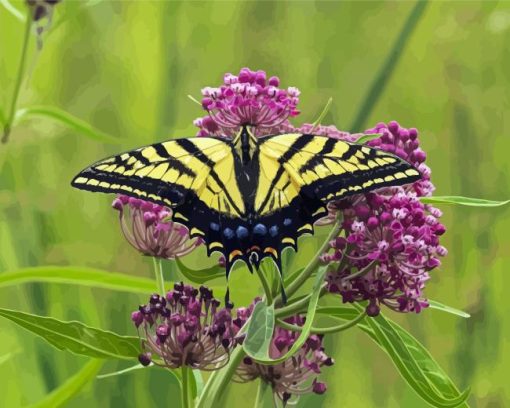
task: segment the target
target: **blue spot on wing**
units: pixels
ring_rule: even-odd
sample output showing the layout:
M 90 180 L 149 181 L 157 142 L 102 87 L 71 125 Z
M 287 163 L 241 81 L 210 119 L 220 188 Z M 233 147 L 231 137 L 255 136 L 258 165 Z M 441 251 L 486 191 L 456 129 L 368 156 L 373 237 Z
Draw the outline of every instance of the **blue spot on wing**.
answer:
M 235 235 L 233 230 L 230 228 L 226 228 L 223 230 L 223 234 L 227 239 L 231 239 L 234 238 Z
M 269 229 L 269 232 L 272 237 L 276 237 L 278 234 L 278 226 L 274 225 Z
M 253 233 L 257 235 L 266 235 L 267 233 L 267 228 L 265 225 L 261 224 L 256 224 L 253 229 Z
M 292 224 L 292 220 L 289 218 L 285 218 L 283 222 L 284 226 L 288 226 Z
M 249 233 L 249 232 L 247 228 L 243 226 L 239 226 L 236 230 L 236 234 L 239 239 L 242 239 L 248 237 Z
M 210 224 L 210 229 L 214 231 L 219 231 L 220 227 L 220 225 L 218 223 L 212 222 Z

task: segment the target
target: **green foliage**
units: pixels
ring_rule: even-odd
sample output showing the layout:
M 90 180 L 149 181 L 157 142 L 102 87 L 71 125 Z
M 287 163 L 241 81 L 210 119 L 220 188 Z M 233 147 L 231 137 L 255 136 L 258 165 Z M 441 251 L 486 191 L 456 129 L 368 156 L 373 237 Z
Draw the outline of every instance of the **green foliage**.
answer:
M 50 106 L 32 106 L 17 110 L 15 117 L 15 125 L 28 118 L 40 116 L 57 122 L 65 126 L 83 136 L 97 142 L 105 143 L 118 144 L 119 140 L 95 128 L 86 122 L 56 107 Z
M 101 360 L 93 359 L 86 363 L 79 372 L 74 375 L 56 389 L 54 390 L 40 401 L 38 403 L 30 405 L 30 408 L 55 408 L 63 406 L 71 400 L 75 395 L 81 391 L 83 387 L 93 380 L 101 368 L 104 362 Z
M 195 270 L 186 266 L 178 257 L 175 261 L 183 276 L 188 279 L 192 282 L 198 284 L 202 284 L 207 282 L 216 278 L 225 278 L 225 269 L 217 265 L 211 267 L 198 270 Z
M 24 268 L 0 274 L 0 287 L 7 287 L 17 285 L 21 283 L 37 282 L 58 283 L 108 289 L 118 291 L 137 293 L 149 293 L 155 290 L 155 285 L 154 281 L 149 279 L 112 272 L 91 268 L 72 266 L 43 266 L 39 267 Z
M 0 308 L 0 316 L 8 319 L 27 330 L 39 336 L 55 347 L 60 350 L 66 350 L 78 355 L 82 355 L 95 358 L 132 359 L 137 357 L 140 353 L 139 338 L 126 336 L 121 336 L 112 332 L 89 327 L 80 322 L 75 321 L 65 322 L 49 317 L 44 317 L 18 311 Z
M 510 203 L 510 200 L 502 201 L 498 201 L 483 199 L 466 197 L 458 196 L 433 196 L 431 197 L 424 197 L 419 199 L 424 203 L 431 204 L 450 204 L 467 206 L 480 207 L 497 207 L 505 205 Z

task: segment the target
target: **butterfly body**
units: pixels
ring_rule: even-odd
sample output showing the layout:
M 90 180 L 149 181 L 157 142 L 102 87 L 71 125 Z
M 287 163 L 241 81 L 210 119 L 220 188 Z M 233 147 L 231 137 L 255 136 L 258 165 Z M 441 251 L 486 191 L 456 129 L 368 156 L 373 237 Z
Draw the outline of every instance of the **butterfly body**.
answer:
M 151 145 L 102 160 L 79 173 L 72 182 L 74 187 L 92 191 L 113 192 L 135 197 L 173 208 L 173 219 L 188 227 L 191 237 L 202 237 L 207 247 L 207 253 L 220 252 L 225 256 L 227 275 L 236 260 L 243 260 L 249 267 L 258 265 L 263 258 L 270 257 L 280 266 L 280 253 L 286 246 L 296 249 L 299 235 L 313 232 L 313 223 L 327 214 L 326 204 L 330 201 L 391 185 L 400 185 L 412 182 L 420 178 L 419 172 L 400 158 L 375 149 L 322 136 L 303 134 L 288 134 L 256 138 L 245 126 L 233 140 L 211 137 L 177 139 Z

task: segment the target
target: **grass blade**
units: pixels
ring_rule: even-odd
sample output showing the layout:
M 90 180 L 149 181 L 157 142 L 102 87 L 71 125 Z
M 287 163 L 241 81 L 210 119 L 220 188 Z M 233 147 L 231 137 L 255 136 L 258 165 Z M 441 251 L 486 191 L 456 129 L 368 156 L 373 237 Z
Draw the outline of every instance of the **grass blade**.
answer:
M 79 285 L 114 290 L 133 293 L 153 293 L 156 289 L 155 282 L 150 279 L 143 278 L 91 268 L 74 266 L 44 266 L 24 268 L 10 272 L 0 273 L 0 288 L 16 285 L 23 283 L 38 282 L 68 284 Z
M 484 199 L 474 198 L 459 196 L 433 196 L 431 197 L 424 197 L 420 198 L 420 201 L 427 204 L 450 204 L 467 206 L 480 207 L 497 207 L 505 205 L 510 203 L 510 200 L 502 201 L 488 200 Z
M 27 118 L 35 116 L 42 116 L 58 122 L 92 140 L 105 143 L 115 144 L 119 143 L 120 140 L 105 133 L 97 129 L 86 122 L 56 107 L 48 106 L 33 106 L 17 110 L 15 118 L 15 123 L 18 123 Z
M 394 70 L 404 52 L 405 47 L 414 30 L 423 14 L 429 0 L 418 0 L 409 15 L 391 50 L 387 56 L 385 61 L 372 83 L 358 112 L 350 128 L 350 133 L 361 131 L 366 121 L 369 117 L 389 81 Z
M 49 394 L 42 400 L 35 404 L 28 406 L 31 408 L 56 408 L 62 406 L 68 402 L 81 391 L 84 386 L 94 379 L 104 362 L 101 360 L 93 359 L 86 364 L 80 371 L 70 378 L 64 383 Z

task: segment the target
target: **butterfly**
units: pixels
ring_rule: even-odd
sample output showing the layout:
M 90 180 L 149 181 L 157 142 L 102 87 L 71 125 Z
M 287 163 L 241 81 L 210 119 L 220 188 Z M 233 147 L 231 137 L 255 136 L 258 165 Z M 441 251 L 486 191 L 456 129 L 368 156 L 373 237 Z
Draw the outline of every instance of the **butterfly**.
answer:
M 262 259 L 272 257 L 281 273 L 281 253 L 284 248 L 291 247 L 297 252 L 298 236 L 314 233 L 314 222 L 327 215 L 327 202 L 387 186 L 397 186 L 413 182 L 421 178 L 420 173 L 410 164 L 395 155 L 363 145 L 311 134 L 291 133 L 256 138 L 249 127 L 244 126 L 233 139 L 215 137 L 199 137 L 176 139 L 154 144 L 101 160 L 80 172 L 72 181 L 73 186 L 84 190 L 123 194 L 173 208 L 173 220 L 187 226 L 191 237 L 201 237 L 207 248 L 207 253 L 220 252 L 225 258 L 227 277 L 235 261 L 242 260 L 251 268 L 258 267 Z

